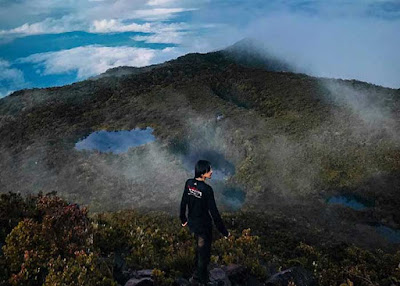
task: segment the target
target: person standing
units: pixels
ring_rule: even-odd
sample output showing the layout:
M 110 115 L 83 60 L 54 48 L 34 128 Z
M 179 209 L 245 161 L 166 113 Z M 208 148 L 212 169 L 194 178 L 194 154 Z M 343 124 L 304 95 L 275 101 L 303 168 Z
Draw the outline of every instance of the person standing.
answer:
M 196 243 L 196 254 L 194 259 L 196 270 L 190 281 L 206 285 L 209 281 L 208 265 L 210 260 L 211 253 L 212 233 L 212 220 L 221 234 L 227 239 L 230 234 L 223 222 L 215 202 L 214 193 L 212 187 L 205 183 L 207 179 L 211 179 L 212 174 L 212 170 L 210 162 L 205 160 L 199 160 L 195 166 L 195 177 L 188 179 L 185 183 L 184 190 L 180 206 L 180 219 L 183 227 L 188 225 L 190 232 L 194 235 Z M 186 206 L 188 206 L 188 218 L 186 215 Z

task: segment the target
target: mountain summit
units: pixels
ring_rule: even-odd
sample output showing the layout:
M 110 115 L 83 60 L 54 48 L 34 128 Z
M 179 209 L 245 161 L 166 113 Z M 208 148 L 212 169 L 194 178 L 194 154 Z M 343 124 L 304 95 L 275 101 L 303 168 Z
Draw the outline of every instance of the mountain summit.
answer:
M 264 44 L 254 39 L 250 38 L 246 38 L 232 45 L 221 51 L 225 56 L 233 60 L 238 64 L 249 67 L 257 68 L 261 68 L 265 69 L 269 71 L 281 71 L 294 72 L 294 69 L 286 62 L 272 55 L 271 53 Z
M 123 76 L 129 74 L 136 74 L 145 72 L 175 64 L 186 59 L 197 55 L 201 58 L 215 64 L 222 65 L 226 65 L 234 63 L 246 67 L 264 69 L 270 71 L 283 71 L 294 72 L 294 69 L 287 63 L 282 60 L 277 58 L 270 53 L 267 48 L 266 49 L 262 43 L 250 38 L 245 38 L 222 50 L 205 54 L 194 53 L 186 55 L 174 60 L 168 61 L 164 63 L 152 65 L 140 68 L 134 67 L 123 66 L 110 69 L 100 75 L 90 78 L 93 79 L 97 79 L 109 76 Z

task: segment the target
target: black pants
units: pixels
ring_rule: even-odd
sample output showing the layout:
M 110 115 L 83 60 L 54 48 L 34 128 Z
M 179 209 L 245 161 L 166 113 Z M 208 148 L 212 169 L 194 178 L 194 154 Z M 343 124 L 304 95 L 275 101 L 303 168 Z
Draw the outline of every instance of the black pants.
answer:
M 207 283 L 209 280 L 208 265 L 210 261 L 211 252 L 212 234 L 212 228 L 204 231 L 200 233 L 194 233 L 196 245 L 196 253 L 194 263 L 195 261 L 195 270 L 194 277 L 202 283 Z

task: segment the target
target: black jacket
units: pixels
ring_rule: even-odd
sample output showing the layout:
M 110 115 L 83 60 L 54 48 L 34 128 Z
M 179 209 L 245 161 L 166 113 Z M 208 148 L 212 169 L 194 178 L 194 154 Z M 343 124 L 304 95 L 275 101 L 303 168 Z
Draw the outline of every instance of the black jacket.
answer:
M 213 188 L 203 181 L 200 181 L 193 178 L 186 181 L 180 207 L 180 218 L 183 225 L 187 221 L 188 221 L 188 225 L 191 232 L 199 234 L 212 228 L 212 218 L 219 232 L 225 236 L 228 236 L 228 232 L 222 220 L 215 202 Z M 188 220 L 186 215 L 186 205 L 188 205 Z

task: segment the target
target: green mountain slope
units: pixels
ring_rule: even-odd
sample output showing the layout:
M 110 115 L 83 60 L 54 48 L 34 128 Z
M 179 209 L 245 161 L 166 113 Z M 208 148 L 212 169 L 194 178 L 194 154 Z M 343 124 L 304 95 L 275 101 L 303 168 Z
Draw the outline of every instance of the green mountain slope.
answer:
M 388 244 L 384 238 L 375 233 L 373 224 L 381 223 L 395 229 L 400 227 L 399 204 L 399 125 L 400 91 L 353 80 L 342 80 L 310 77 L 304 74 L 272 71 L 236 56 L 230 50 L 203 54 L 189 54 L 164 64 L 138 70 L 126 68 L 120 73 L 109 72 L 102 76 L 63 87 L 19 91 L 0 100 L 0 192 L 16 191 L 24 193 L 54 190 L 71 201 L 89 205 L 93 211 L 116 210 L 131 208 L 158 209 L 177 214 L 184 182 L 194 172 L 185 164 L 195 157 L 208 157 L 215 166 L 231 164 L 235 169 L 223 184 L 211 180 L 221 210 L 230 210 L 229 200 L 225 200 L 224 191 L 239 190 L 246 195 L 242 210 L 258 210 L 297 219 L 296 227 L 305 232 L 313 226 L 328 230 L 344 240 L 371 246 Z M 97 130 L 128 130 L 152 126 L 157 141 L 131 149 L 122 155 L 73 149 L 78 140 Z M 352 195 L 372 206 L 360 211 L 326 203 L 326 199 L 335 195 Z

